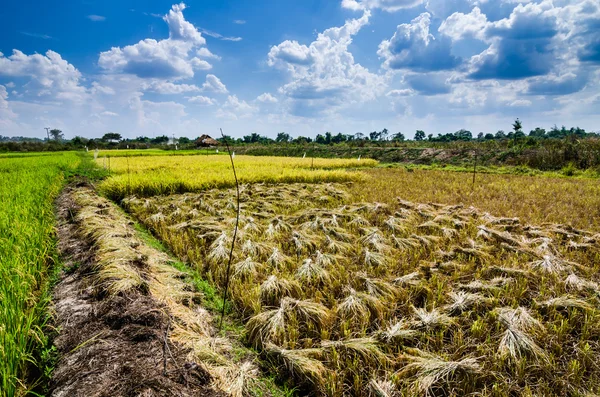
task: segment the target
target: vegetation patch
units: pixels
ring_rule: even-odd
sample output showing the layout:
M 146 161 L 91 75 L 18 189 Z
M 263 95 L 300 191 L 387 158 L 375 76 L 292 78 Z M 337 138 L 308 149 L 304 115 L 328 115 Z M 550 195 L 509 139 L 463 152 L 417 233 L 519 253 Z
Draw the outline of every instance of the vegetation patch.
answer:
M 600 256 L 600 235 L 566 225 L 550 223 L 535 226 L 515 218 L 497 217 L 476 208 L 459 205 L 423 204 L 397 199 L 392 203 L 354 202 L 343 184 L 296 184 L 275 186 L 256 184 L 243 186 L 241 197 L 242 216 L 232 271 L 231 296 L 238 318 L 246 324 L 245 343 L 257 349 L 271 370 L 283 382 L 297 387 L 301 394 L 336 395 L 515 395 L 536 393 L 548 395 L 599 393 L 599 374 L 595 361 L 600 351 L 598 267 Z M 228 253 L 235 223 L 235 196 L 233 190 L 213 190 L 200 193 L 124 200 L 124 206 L 157 235 L 183 260 L 194 263 L 206 277 L 220 287 L 225 283 Z
M 114 174 L 100 185 L 101 192 L 110 198 L 118 201 L 128 195 L 149 196 L 201 191 L 212 188 L 231 187 L 236 183 L 231 174 L 231 166 L 229 158 L 224 156 L 189 157 L 159 157 L 111 158 L 109 162 L 103 158 L 97 158 L 97 164 L 107 169 Z M 310 183 L 350 181 L 360 179 L 362 174 L 355 171 L 347 171 L 346 168 L 372 167 L 378 164 L 375 160 L 338 159 L 286 158 L 238 156 L 235 161 L 239 180 L 244 183 L 264 182 L 271 183 L 282 183 L 301 182 Z

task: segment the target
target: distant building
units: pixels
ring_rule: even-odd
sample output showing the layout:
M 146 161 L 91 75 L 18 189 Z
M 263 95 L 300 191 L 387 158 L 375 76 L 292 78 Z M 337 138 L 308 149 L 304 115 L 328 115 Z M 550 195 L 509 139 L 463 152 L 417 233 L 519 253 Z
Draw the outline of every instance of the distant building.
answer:
M 205 134 L 201 136 L 195 141 L 196 148 L 197 147 L 207 147 L 218 146 L 219 142 L 207 135 Z

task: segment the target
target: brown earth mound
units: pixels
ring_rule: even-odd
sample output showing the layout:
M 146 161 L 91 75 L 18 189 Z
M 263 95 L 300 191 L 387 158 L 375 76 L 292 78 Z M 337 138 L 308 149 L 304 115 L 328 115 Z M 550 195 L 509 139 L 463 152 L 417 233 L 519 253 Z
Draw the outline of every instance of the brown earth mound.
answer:
M 189 350 L 170 341 L 168 337 L 171 324 L 170 314 L 165 306 L 157 301 L 142 289 L 132 289 L 124 293 L 110 294 L 100 285 L 94 282 L 93 275 L 98 266 L 94 262 L 95 246 L 83 237 L 75 216 L 79 209 L 70 194 L 78 187 L 72 186 L 64 190 L 57 201 L 59 248 L 66 266 L 65 273 L 55 289 L 54 298 L 56 317 L 55 324 L 60 333 L 55 342 L 60 358 L 53 376 L 50 395 L 55 397 L 74 396 L 212 396 L 226 395 L 210 387 L 212 376 L 200 365 L 186 360 Z

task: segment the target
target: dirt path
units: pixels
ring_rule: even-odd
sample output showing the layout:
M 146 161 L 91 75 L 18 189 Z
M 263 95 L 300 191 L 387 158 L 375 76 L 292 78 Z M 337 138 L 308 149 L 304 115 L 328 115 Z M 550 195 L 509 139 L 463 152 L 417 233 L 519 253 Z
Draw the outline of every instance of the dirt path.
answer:
M 213 378 L 204 366 L 189 360 L 189 349 L 171 340 L 168 335 L 174 326 L 168 305 L 155 298 L 146 285 L 147 258 L 141 255 L 138 263 L 129 261 L 129 265 L 141 275 L 141 283 L 130 288 L 121 288 L 115 293 L 114 287 L 117 275 L 108 281 L 97 276 L 103 266 L 98 263 L 99 253 L 98 237 L 86 231 L 84 220 L 80 215 L 81 208 L 74 196 L 77 191 L 89 187 L 72 185 L 65 189 L 57 201 L 59 247 L 65 266 L 65 271 L 54 292 L 55 324 L 60 333 L 55 341 L 60 357 L 52 379 L 51 396 L 57 397 L 74 396 L 219 396 L 227 394 L 212 388 Z M 99 216 L 106 217 L 105 204 L 100 202 L 95 210 Z M 116 234 L 123 227 L 132 225 L 115 225 Z M 136 243 L 129 249 L 137 250 Z

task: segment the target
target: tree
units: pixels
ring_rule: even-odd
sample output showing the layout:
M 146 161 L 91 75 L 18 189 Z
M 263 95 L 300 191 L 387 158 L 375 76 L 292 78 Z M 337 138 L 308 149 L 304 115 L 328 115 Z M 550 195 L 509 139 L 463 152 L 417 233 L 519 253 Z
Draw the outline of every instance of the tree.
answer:
M 369 135 L 370 140 L 375 141 L 379 140 L 381 133 L 376 131 L 372 131 L 374 132 L 370 132 Z
M 485 133 L 484 139 L 487 140 L 491 140 L 495 139 L 494 134 L 488 133 L 486 135 Z
M 364 139 L 364 137 L 365 137 L 363 133 L 359 132 L 358 132 L 354 135 L 354 139 L 359 141 Z
M 49 131 L 49 133 L 52 137 L 53 139 L 57 141 L 57 142 L 61 140 L 64 136 L 61 130 L 57 129 L 53 129 Z
M 503 130 L 499 130 L 495 135 L 495 138 L 501 140 L 506 138 L 506 135 L 504 131 Z
M 287 143 L 291 141 L 291 136 L 288 134 L 284 132 L 279 132 L 281 133 L 278 133 L 276 138 L 275 141 L 279 143 Z
M 183 145 L 184 144 L 188 144 L 192 141 L 187 137 L 180 137 L 179 139 L 179 143 Z
M 403 142 L 405 139 L 405 137 L 403 133 L 399 132 L 395 134 L 394 134 L 392 138 L 393 141 L 399 142 Z
M 519 118 L 517 118 L 513 124 L 513 130 L 515 133 L 516 135 L 518 132 L 522 132 L 522 124 Z
M 338 134 L 332 137 L 331 142 L 335 144 L 344 142 L 347 140 L 347 136 L 341 133 L 338 133 Z
M 387 139 L 389 135 L 389 130 L 388 132 L 387 128 L 385 128 L 378 134 L 380 134 L 379 137 L 380 140 L 387 140 Z
M 470 131 L 463 129 L 460 130 L 454 133 L 455 138 L 458 140 L 462 140 L 467 141 L 472 139 L 472 134 Z
M 150 142 L 153 144 L 164 144 L 168 142 L 169 140 L 168 136 L 164 135 L 153 138 Z
M 523 132 L 522 131 L 522 124 L 518 117 L 513 124 L 513 129 L 514 133 L 513 136 L 515 143 L 518 138 L 525 136 Z
M 477 137 L 478 140 L 483 140 L 484 138 L 484 133 L 482 132 L 480 132 Z
M 101 139 L 101 140 L 105 142 L 108 141 L 112 141 L 117 140 L 115 141 L 120 141 L 122 138 L 121 134 L 117 133 L 110 132 L 105 134 L 104 135 Z
M 315 142 L 319 144 L 326 144 L 326 140 L 324 136 L 320 134 L 318 134 L 315 139 Z
M 530 131 L 529 136 L 531 137 L 542 138 L 546 137 L 546 130 L 542 128 L 536 127 L 535 129 Z
M 414 140 L 417 141 L 421 141 L 425 140 L 425 132 L 421 130 L 417 130 L 415 134 Z

